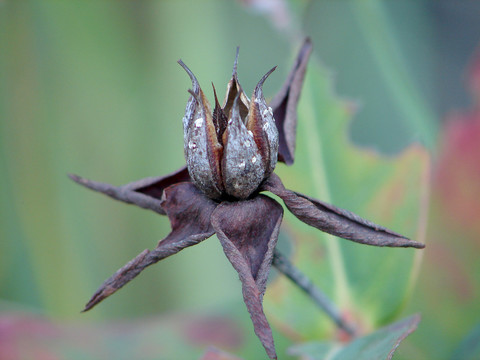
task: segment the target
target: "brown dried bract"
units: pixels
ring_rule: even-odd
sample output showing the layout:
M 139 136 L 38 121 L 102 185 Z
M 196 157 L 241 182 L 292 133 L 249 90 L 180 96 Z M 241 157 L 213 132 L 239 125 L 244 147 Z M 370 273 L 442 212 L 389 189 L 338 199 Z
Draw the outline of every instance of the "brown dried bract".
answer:
M 283 215 L 283 207 L 274 200 L 259 192 L 268 191 L 280 197 L 291 212 L 300 220 L 327 233 L 363 244 L 379 246 L 424 248 L 423 244 L 408 239 L 390 230 L 363 219 L 351 212 L 286 189 L 278 176 L 273 173 L 277 159 L 288 164 L 293 163 L 295 146 L 296 109 L 309 55 L 312 48 L 310 40 L 306 38 L 294 66 L 283 87 L 268 107 L 262 92 L 263 82 L 274 69 L 270 70 L 259 82 L 250 101 L 241 88 L 237 76 L 238 51 L 223 107 L 220 106 L 215 93 L 215 107 L 212 111 L 193 73 L 180 61 L 192 80 L 192 88 L 183 120 L 187 166 L 167 176 L 143 179 L 120 187 L 88 180 L 75 175 L 69 175 L 77 183 L 121 201 L 169 216 L 172 230 L 166 238 L 160 241 L 154 250 L 145 250 L 103 283 L 85 307 L 85 311 L 90 309 L 128 283 L 147 267 L 190 246 L 195 245 L 216 233 L 226 255 L 238 274 L 242 284 L 243 297 L 252 320 L 255 332 L 271 359 L 277 359 L 271 330 L 263 310 L 262 301 Z

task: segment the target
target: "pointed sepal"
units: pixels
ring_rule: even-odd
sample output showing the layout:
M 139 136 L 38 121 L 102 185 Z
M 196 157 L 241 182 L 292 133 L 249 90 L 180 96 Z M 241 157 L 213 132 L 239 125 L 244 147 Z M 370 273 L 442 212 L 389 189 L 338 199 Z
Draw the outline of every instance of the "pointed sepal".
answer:
M 271 330 L 264 313 L 262 303 L 268 275 L 272 262 L 274 249 L 277 242 L 279 230 L 283 215 L 283 209 L 276 201 L 264 195 L 260 195 L 251 200 L 232 202 L 224 202 L 219 205 L 212 215 L 212 224 L 222 245 L 225 254 L 239 275 L 242 286 L 243 297 L 253 323 L 255 332 L 264 346 L 268 356 L 272 359 L 276 359 L 276 355 Z
M 272 174 L 262 185 L 262 190 L 268 191 L 280 197 L 284 202 L 287 207 L 298 219 L 307 224 L 332 235 L 363 244 L 376 246 L 425 248 L 424 244 L 409 239 L 393 231 L 363 218 L 347 210 L 339 208 L 335 206 L 286 189 L 280 179 L 276 174 Z
M 294 163 L 294 155 L 296 144 L 297 107 L 302 87 L 309 57 L 312 50 L 312 43 L 309 37 L 304 42 L 301 48 L 293 66 L 285 82 L 280 90 L 271 101 L 269 105 L 273 108 L 273 113 L 279 134 L 279 143 L 278 160 L 290 165 Z

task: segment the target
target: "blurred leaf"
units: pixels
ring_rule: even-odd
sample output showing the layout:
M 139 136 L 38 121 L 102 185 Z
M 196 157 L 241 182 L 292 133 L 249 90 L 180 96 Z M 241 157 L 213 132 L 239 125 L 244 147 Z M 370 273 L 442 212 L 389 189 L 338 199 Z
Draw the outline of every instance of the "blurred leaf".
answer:
M 455 111 L 447 116 L 445 130 L 435 178 L 438 188 L 438 194 L 443 204 L 448 207 L 452 220 L 459 226 L 476 233 L 480 233 L 480 224 L 477 217 L 480 212 L 480 188 L 479 184 L 480 174 L 480 164 L 478 157 L 480 153 L 480 55 L 476 56 L 469 72 L 468 83 L 474 103 L 473 108 L 463 111 Z
M 28 313 L 4 312 L 0 314 L 0 352 L 2 360 L 35 359 L 145 359 L 196 359 L 210 345 L 234 351 L 244 344 L 244 338 L 241 331 L 232 318 L 223 316 L 177 315 L 132 321 L 114 322 L 99 324 L 90 323 L 58 322 Z M 217 359 L 227 359 L 227 357 L 220 357 Z
M 459 346 L 455 351 L 451 358 L 453 360 L 474 360 L 480 358 L 480 324 L 478 324 L 464 339 Z
M 370 150 L 357 148 L 347 140 L 347 128 L 353 113 L 352 105 L 338 98 L 332 90 L 332 81 L 327 71 L 314 59 L 309 66 L 299 114 L 297 162 L 291 169 L 279 171 L 288 188 L 323 200 L 355 212 L 361 216 L 421 242 L 425 242 L 425 225 L 427 220 L 430 158 L 425 149 L 417 145 L 412 146 L 396 157 L 387 157 Z M 292 219 L 291 224 L 300 231 L 308 231 L 308 235 L 292 234 L 295 241 L 294 260 L 302 271 L 306 272 L 321 289 L 334 298 L 346 315 L 359 324 L 362 331 L 370 331 L 378 324 L 386 324 L 400 312 L 409 296 L 417 275 L 422 252 L 408 249 L 377 248 L 356 244 L 308 229 L 297 221 Z M 324 335 L 329 326 L 325 320 L 301 293 L 283 280 L 277 282 L 267 291 L 266 310 L 273 313 L 285 331 L 312 338 Z M 324 242 L 318 241 L 317 237 L 324 238 Z
M 415 330 L 420 320 L 420 315 L 415 315 L 378 330 L 371 334 L 357 339 L 345 345 L 341 343 L 335 342 L 312 343 L 291 347 L 290 354 L 302 356 L 302 359 L 309 360 L 383 360 L 390 360 L 400 343 L 410 334 Z
M 426 102 L 407 67 L 403 54 L 399 46 L 395 32 L 387 16 L 385 3 L 380 0 L 367 0 L 362 2 L 352 2 L 352 7 L 369 50 L 375 63 L 383 79 L 387 89 L 392 95 L 395 110 L 403 115 L 403 119 L 409 126 L 412 133 L 420 134 L 420 140 L 430 151 L 435 149 L 438 127 L 435 116 L 426 104 Z
M 214 348 L 211 348 L 207 350 L 207 351 L 200 360 L 242 360 L 239 358 L 234 356 Z
M 366 144 L 389 154 L 397 154 L 416 139 L 429 146 L 430 151 L 435 146 L 438 129 L 438 118 L 434 112 L 438 93 L 438 85 L 436 81 L 436 58 L 437 54 L 434 50 L 435 36 L 432 12 L 425 11 L 426 2 L 368 0 L 359 2 L 353 1 L 311 1 L 304 15 L 304 25 L 306 33 L 311 35 L 318 48 L 321 59 L 335 74 L 336 87 L 341 95 L 356 99 L 362 108 L 350 125 L 350 135 L 355 143 Z
M 430 224 L 429 222 L 430 236 L 433 240 L 428 246 L 418 285 L 418 291 L 409 309 L 421 312 L 425 320 L 412 340 L 412 346 L 409 353 L 405 354 L 405 359 L 418 358 L 447 359 L 453 352 L 469 330 L 479 321 L 480 307 L 479 297 L 480 293 L 480 263 L 477 258 L 480 247 L 480 229 L 478 218 L 480 211 L 480 168 L 478 160 L 480 156 L 480 97 L 480 56 L 476 56 L 466 77 L 474 100 L 474 106 L 469 109 L 451 111 L 444 125 L 440 149 L 433 173 L 433 183 Z

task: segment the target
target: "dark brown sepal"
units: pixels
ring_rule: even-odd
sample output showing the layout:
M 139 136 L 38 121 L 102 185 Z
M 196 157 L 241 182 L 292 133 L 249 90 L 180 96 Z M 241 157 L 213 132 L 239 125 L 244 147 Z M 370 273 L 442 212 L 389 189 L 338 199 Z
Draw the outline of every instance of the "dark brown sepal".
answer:
M 165 176 L 145 178 L 125 185 L 122 187 L 126 190 L 129 190 L 144 194 L 161 200 L 163 193 L 164 189 L 174 184 L 182 182 L 192 182 L 188 172 L 186 165 L 180 169 L 176 171 Z
M 303 222 L 320 230 L 339 237 L 359 243 L 376 246 L 425 248 L 424 244 L 409 239 L 386 228 L 364 219 L 357 215 L 349 211 L 286 189 L 279 178 L 276 174 L 272 174 L 262 185 L 261 190 L 269 191 L 280 197 L 291 212 L 299 219 Z
M 275 120 L 279 133 L 279 153 L 278 160 L 290 165 L 294 163 L 294 155 L 296 143 L 297 110 L 297 106 L 303 84 L 305 72 L 310 54 L 312 50 L 312 43 L 310 38 L 306 38 L 298 54 L 294 65 L 284 84 L 280 90 L 271 101 L 269 105 L 272 107 Z
M 262 302 L 268 275 L 271 265 L 275 246 L 278 238 L 278 234 L 283 215 L 283 209 L 277 202 L 264 195 L 260 195 L 250 200 L 231 202 L 222 202 L 212 214 L 212 223 L 226 255 L 239 275 L 241 281 L 244 300 L 251 317 L 255 331 L 270 358 L 277 359 L 270 327 L 263 311 Z
M 77 183 L 86 187 L 92 190 L 100 192 L 115 199 L 129 204 L 133 204 L 145 209 L 151 210 L 163 215 L 166 213 L 162 208 L 160 202 L 164 189 L 171 185 L 181 182 L 186 182 L 191 181 L 186 167 L 184 167 L 168 175 L 160 177 L 150 177 L 135 181 L 122 186 L 115 186 L 110 184 L 98 182 L 86 179 L 74 174 L 67 175 Z
M 147 249 L 145 250 L 119 270 L 115 274 L 105 281 L 92 297 L 83 311 L 88 311 L 103 300 L 114 293 L 138 275 L 147 267 L 167 257 L 175 254 L 185 248 L 197 244 L 213 235 L 214 231 L 210 223 L 211 216 L 217 204 L 208 198 L 191 183 L 186 182 L 173 185 L 165 189 L 161 205 L 168 216 L 171 224 L 172 230 L 168 236 L 159 242 L 156 248 L 151 251 Z

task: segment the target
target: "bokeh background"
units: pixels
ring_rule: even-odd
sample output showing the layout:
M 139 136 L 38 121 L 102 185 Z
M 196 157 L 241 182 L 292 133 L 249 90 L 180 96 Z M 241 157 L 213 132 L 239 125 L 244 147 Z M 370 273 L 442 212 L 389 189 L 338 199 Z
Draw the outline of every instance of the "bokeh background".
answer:
M 67 178 L 67 172 L 118 185 L 141 178 L 169 173 L 184 165 L 181 120 L 188 97 L 189 79 L 176 62 L 180 57 L 196 75 L 209 97 L 211 81 L 220 93 L 230 77 L 236 46 L 240 46 L 239 77 L 248 94 L 262 75 L 275 64 L 278 68 L 265 85 L 265 93 L 272 96 L 282 84 L 305 34 L 311 36 L 315 48 L 299 110 L 297 162 L 290 169 L 280 164 L 278 170 L 288 187 L 330 201 L 427 243 L 420 256 L 410 250 L 367 249 L 318 234 L 288 215 L 280 241 L 283 248 L 345 311 L 368 331 L 412 313 L 422 313 L 420 328 L 399 347 L 397 359 L 473 359 L 479 356 L 480 291 L 479 228 L 480 198 L 480 62 L 477 50 L 480 39 L 480 3 L 443 1 L 287 1 L 275 0 L 213 1 L 0 1 L 0 359 L 107 358 L 198 359 L 210 343 L 249 359 L 264 357 L 263 349 L 255 338 L 241 299 L 239 281 L 215 237 L 160 263 L 89 313 L 79 314 L 84 304 L 104 279 L 145 248 L 151 248 L 170 231 L 168 221 L 152 213 L 116 202 L 79 187 Z M 327 318 L 272 271 L 272 292 L 267 291 L 265 308 L 272 325 L 279 354 L 296 342 L 335 339 L 335 330 Z

